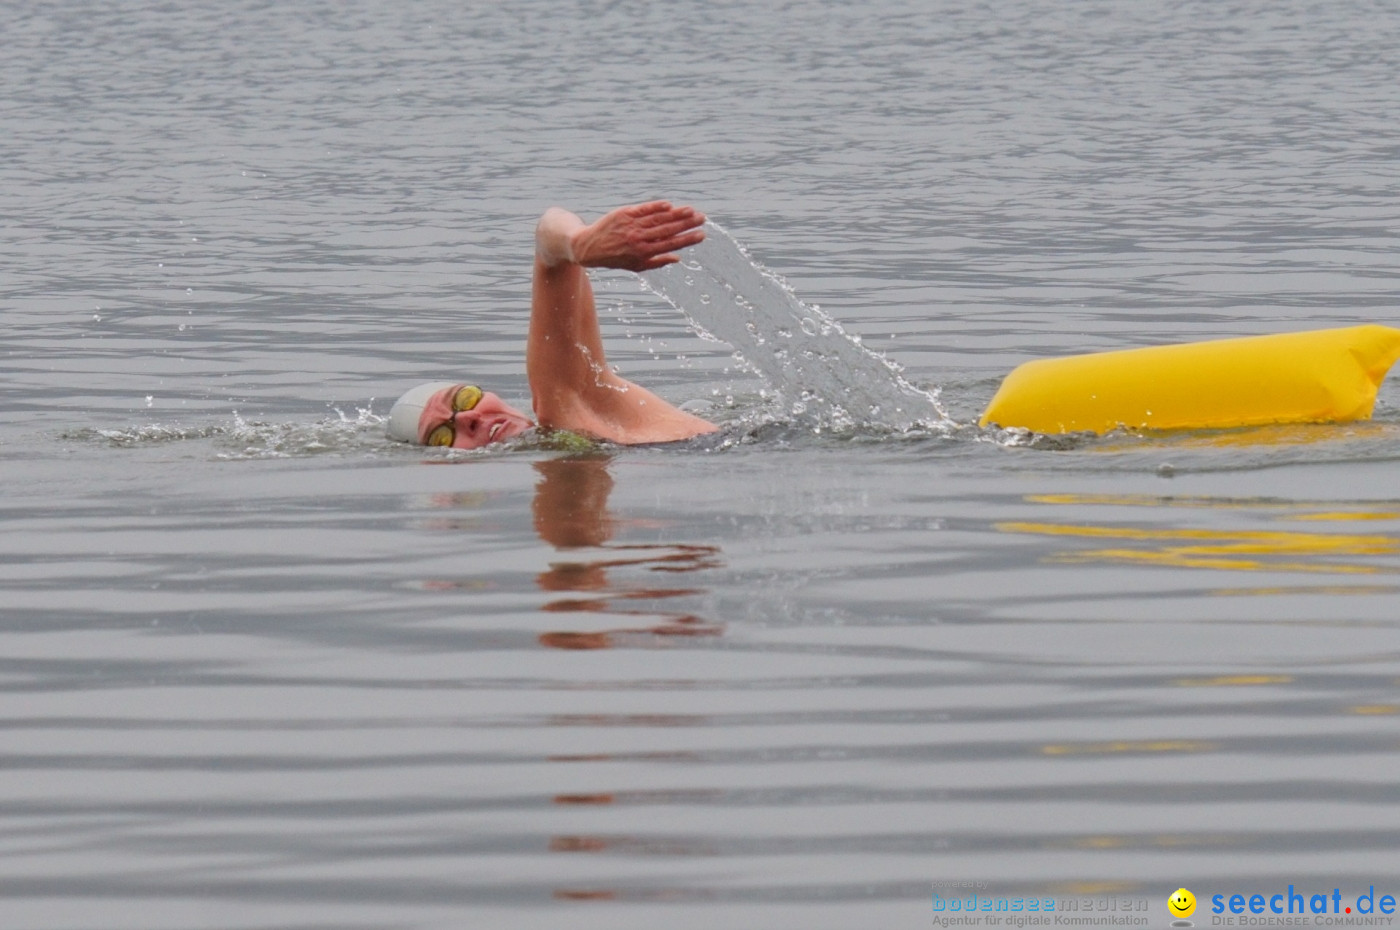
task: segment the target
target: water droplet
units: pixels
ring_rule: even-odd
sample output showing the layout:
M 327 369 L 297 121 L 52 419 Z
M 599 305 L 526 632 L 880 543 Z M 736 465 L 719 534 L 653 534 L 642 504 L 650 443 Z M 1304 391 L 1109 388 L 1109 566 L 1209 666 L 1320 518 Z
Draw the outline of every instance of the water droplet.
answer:
M 818 324 L 809 317 L 804 317 L 800 325 L 803 332 L 810 336 L 814 336 L 818 334 Z

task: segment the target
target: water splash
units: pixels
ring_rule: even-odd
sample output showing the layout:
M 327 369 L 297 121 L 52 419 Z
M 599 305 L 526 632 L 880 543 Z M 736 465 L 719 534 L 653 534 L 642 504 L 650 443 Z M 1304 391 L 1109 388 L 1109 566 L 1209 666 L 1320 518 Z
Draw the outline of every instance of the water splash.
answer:
M 99 442 L 122 448 L 136 449 L 190 441 L 206 440 L 212 443 L 214 456 L 221 459 L 278 458 L 324 455 L 365 454 L 383 447 L 383 418 L 367 407 L 355 409 L 354 415 L 333 407 L 335 415 L 315 422 L 267 422 L 247 419 L 234 411 L 231 423 L 190 426 L 154 423 L 121 428 L 85 428 L 64 432 L 61 438 L 82 442 Z
M 189 426 L 155 423 L 119 428 L 80 428 L 62 432 L 59 437 L 68 441 L 103 444 L 126 449 L 146 449 L 179 443 L 202 442 L 197 448 L 215 459 L 228 460 L 299 458 L 316 456 L 395 457 L 427 458 L 446 461 L 515 452 L 597 452 L 600 443 L 580 435 L 562 430 L 529 432 L 519 437 L 475 450 L 423 447 L 389 440 L 384 433 L 385 418 L 373 412 L 371 407 L 356 407 L 352 413 L 335 406 L 334 415 L 312 422 L 274 422 L 246 418 L 235 410 L 230 422 Z
M 225 431 L 216 444 L 223 447 L 217 457 L 222 459 L 281 458 L 321 455 L 343 455 L 372 451 L 381 444 L 384 419 L 367 408 L 357 408 L 354 417 L 339 408 L 333 408 L 336 416 L 312 423 L 275 423 L 246 420 L 235 411 L 233 426 Z
M 913 428 L 952 425 L 935 392 L 924 391 L 908 382 L 892 362 L 864 347 L 818 307 L 804 304 L 780 277 L 753 260 L 728 233 L 712 221 L 706 223 L 706 241 L 687 250 L 681 262 L 648 274 L 643 285 L 677 308 L 701 335 L 731 344 L 738 359 L 759 375 L 777 396 L 786 414 L 801 423 L 838 430 L 879 428 L 905 431 Z

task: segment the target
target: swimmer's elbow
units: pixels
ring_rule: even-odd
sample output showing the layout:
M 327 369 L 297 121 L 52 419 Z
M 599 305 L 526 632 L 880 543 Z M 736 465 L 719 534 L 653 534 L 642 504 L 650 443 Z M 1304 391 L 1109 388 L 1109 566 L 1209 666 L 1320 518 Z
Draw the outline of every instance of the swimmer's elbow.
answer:
M 558 207 L 550 207 L 543 214 L 537 224 L 535 233 L 536 257 L 545 267 L 552 268 L 564 263 L 575 261 L 572 246 L 573 233 L 584 226 L 583 222 L 577 215 Z

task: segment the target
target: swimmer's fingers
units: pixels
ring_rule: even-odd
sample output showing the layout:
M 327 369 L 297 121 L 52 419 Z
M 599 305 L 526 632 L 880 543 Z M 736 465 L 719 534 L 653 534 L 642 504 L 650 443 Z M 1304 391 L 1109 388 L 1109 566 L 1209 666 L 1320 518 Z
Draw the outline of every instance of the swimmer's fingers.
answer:
M 635 211 L 630 214 L 634 216 L 644 225 L 655 225 L 684 220 L 701 215 L 694 207 L 687 205 L 676 206 L 667 201 L 655 201 L 644 204 L 640 204 L 623 210 Z
M 677 217 L 673 216 L 657 221 L 655 225 L 646 228 L 648 235 L 660 239 L 668 239 L 690 230 L 696 229 L 704 224 L 706 217 L 696 211 L 691 210 L 688 214 Z
M 663 260 L 662 256 L 697 243 L 704 238 L 697 228 L 705 221 L 703 215 L 689 207 L 678 208 L 665 201 L 653 201 L 619 208 L 576 232 L 572 241 L 572 250 L 577 263 L 590 267 L 609 267 L 637 271 L 648 270 L 678 260 L 673 256 Z
M 638 244 L 638 252 L 646 257 L 641 268 L 632 270 L 650 270 L 680 261 L 679 256 L 674 253 L 704 241 L 705 235 L 699 228 L 707 220 L 703 214 L 691 207 L 672 208 L 667 205 L 668 209 L 655 211 L 646 217 L 655 224 L 646 229 L 647 242 Z
M 615 212 L 638 218 L 642 218 L 676 210 L 676 208 L 669 201 L 657 200 L 620 207 Z
M 697 244 L 704 240 L 704 233 L 699 230 L 695 230 L 684 234 L 672 237 L 664 242 L 657 243 L 656 248 L 660 251 L 646 260 L 641 268 L 631 269 L 636 271 L 651 270 L 678 262 L 681 258 L 675 253 L 681 249 Z

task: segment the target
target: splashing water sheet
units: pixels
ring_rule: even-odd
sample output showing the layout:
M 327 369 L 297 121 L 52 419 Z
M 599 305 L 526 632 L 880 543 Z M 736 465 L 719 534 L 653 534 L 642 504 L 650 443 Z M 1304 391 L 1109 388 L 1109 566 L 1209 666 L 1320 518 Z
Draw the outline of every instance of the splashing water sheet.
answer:
M 938 428 L 952 425 L 935 392 L 925 391 L 908 382 L 894 363 L 864 347 L 823 311 L 800 300 L 785 281 L 753 260 L 739 243 L 712 220 L 705 225 L 706 240 L 688 250 L 680 262 L 651 273 L 642 279 L 646 287 L 675 307 L 702 336 L 731 344 L 736 358 L 760 376 L 777 395 L 785 413 L 799 423 L 818 429 L 907 431 L 916 428 Z

